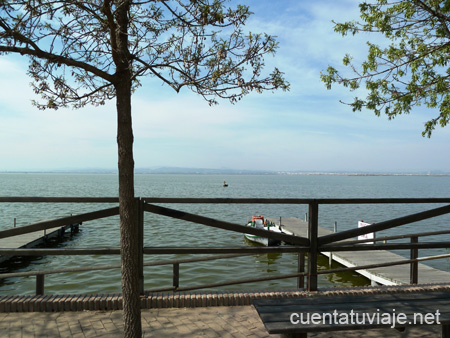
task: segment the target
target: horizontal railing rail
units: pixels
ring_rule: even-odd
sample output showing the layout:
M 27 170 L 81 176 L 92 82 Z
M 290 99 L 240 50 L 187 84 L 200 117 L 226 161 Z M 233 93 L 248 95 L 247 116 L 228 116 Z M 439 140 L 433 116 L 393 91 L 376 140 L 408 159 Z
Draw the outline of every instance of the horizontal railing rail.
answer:
M 240 284 L 268 281 L 292 278 L 304 277 L 307 273 L 303 272 L 299 272 L 290 274 L 285 274 L 274 276 L 233 280 L 217 283 L 202 284 L 185 287 L 179 287 L 179 274 L 174 273 L 180 269 L 174 269 L 173 279 L 175 284 L 169 287 L 145 290 L 146 293 L 152 292 L 175 291 L 188 291 L 195 290 Z M 371 264 L 360 266 L 321 270 L 317 272 L 318 275 L 331 274 L 362 270 L 423 262 L 440 259 L 450 258 L 450 254 L 446 254 L 428 257 L 424 257 L 413 259 L 405 259 L 400 261 Z M 98 266 L 78 268 L 70 268 L 51 270 L 45 270 L 21 272 L 9 273 L 0 274 L 0 278 L 7 278 L 24 277 L 49 275 L 53 274 L 108 270 L 111 269 L 120 269 L 122 265 L 109 265 L 105 266 Z M 203 257 L 161 261 L 144 263 L 144 267 L 167 265 L 175 265 L 208 261 L 220 259 L 237 258 L 250 254 L 234 254 L 208 257 Z M 43 279 L 38 282 L 43 283 Z
M 143 247 L 144 254 L 160 255 L 175 254 L 229 254 L 244 253 L 255 254 L 278 253 L 285 253 L 308 252 L 309 248 L 300 246 L 281 246 L 277 247 L 184 247 Z M 58 256 L 69 255 L 73 256 L 86 255 L 120 255 L 120 248 L 73 248 L 69 249 L 63 248 L 52 249 L 44 248 L 38 249 L 0 249 L 0 255 L 11 256 Z M 420 243 L 399 243 L 370 245 L 356 245 L 352 246 L 340 245 L 329 245 L 320 247 L 320 251 L 326 252 L 333 251 L 339 252 L 348 251 L 388 250 L 430 249 L 450 248 L 450 242 L 422 242 Z
M 450 198 L 362 198 L 338 199 L 253 198 L 174 198 L 146 197 L 137 199 L 140 234 L 140 257 L 137 257 L 142 270 L 147 266 L 173 264 L 173 286 L 157 290 L 175 290 L 182 291 L 288 278 L 298 278 L 298 287 L 302 287 L 305 275 L 307 280 L 307 290 L 312 291 L 317 290 L 317 276 L 326 273 L 335 273 L 411 263 L 411 283 L 417 283 L 417 267 L 419 262 L 450 257 L 450 255 L 439 255 L 430 257 L 418 258 L 418 249 L 450 248 L 450 241 L 422 242 L 418 243 L 418 238 L 446 234 L 450 233 L 450 230 L 405 234 L 357 241 L 350 239 L 356 236 L 384 230 L 450 213 L 450 205 L 441 206 L 432 209 L 367 226 L 363 228 L 343 231 L 323 236 L 318 236 L 318 206 L 324 204 L 450 204 Z M 293 245 L 274 247 L 145 247 L 142 240 L 144 233 L 144 211 L 180 220 L 236 232 L 253 234 L 258 236 L 282 240 Z M 271 232 L 194 214 L 155 204 L 282 204 L 309 205 L 308 238 Z M 192 286 L 179 286 L 179 265 L 207 260 L 275 252 L 280 253 L 298 253 L 298 271 L 292 274 L 244 279 Z M 373 264 L 361 266 L 318 271 L 317 267 L 318 263 L 317 258 L 320 252 L 359 251 L 363 250 L 411 250 L 411 258 L 399 261 Z M 119 207 L 114 207 L 53 220 L 37 222 L 29 225 L 0 231 L 0 238 L 4 238 L 65 225 L 89 221 L 119 215 Z M 76 255 L 120 255 L 120 248 L 102 248 L 14 249 L 0 248 L 0 255 L 9 256 Z M 116 204 L 120 201 L 116 197 L 0 197 L 0 203 L 79 203 Z M 37 275 L 37 292 L 43 292 L 44 275 L 53 273 L 85 271 L 120 268 L 119 264 L 110 266 L 75 268 L 52 271 L 40 271 L 17 273 L 0 274 L 0 278 L 4 278 Z M 211 258 L 202 257 L 144 263 L 143 255 L 159 255 L 162 254 L 214 254 Z M 410 238 L 410 243 L 392 243 L 376 244 L 376 242 Z M 308 253 L 308 265 L 305 271 L 304 253 Z M 144 292 L 142 279 L 141 293 Z
M 328 244 L 334 242 L 348 239 L 357 236 L 380 231 L 423 220 L 439 216 L 450 213 L 450 204 L 445 206 L 441 207 L 410 215 L 370 225 L 360 228 L 343 231 L 323 236 L 318 239 L 318 244 L 321 245 Z
M 334 245 L 346 245 L 361 244 L 369 242 L 378 242 L 382 241 L 402 239 L 406 239 L 414 237 L 424 237 L 441 235 L 450 234 L 450 230 L 442 230 L 440 231 L 436 231 L 416 233 L 404 234 L 400 235 L 386 236 L 378 237 L 367 239 L 363 239 L 351 241 L 345 241 L 332 244 Z
M 311 199 L 305 198 L 301 199 L 297 198 L 178 198 L 156 197 L 139 197 L 146 203 L 183 204 L 305 204 L 315 203 L 322 204 L 417 204 L 450 203 L 450 198 L 332 198 L 325 198 Z M 49 197 L 9 196 L 0 196 L 0 203 L 119 203 L 118 197 Z
M 62 273 L 81 272 L 101 270 L 120 269 L 122 265 L 117 264 L 117 265 L 94 266 L 86 267 L 74 268 L 70 268 L 51 270 L 47 270 L 29 271 L 23 272 L 3 273 L 0 275 L 2 278 L 25 277 L 30 276 L 34 276 L 38 274 L 55 274 Z M 198 262 L 208 261 L 212 260 L 234 258 L 246 256 L 251 254 L 232 254 L 228 255 L 205 257 L 190 258 L 173 260 L 165 260 L 154 262 L 149 262 L 143 264 L 147 267 L 152 266 L 157 266 L 174 264 L 178 264 Z
M 0 196 L 0 203 L 119 203 L 119 197 L 29 197 L 25 196 L 13 197 Z
M 74 216 L 70 216 L 58 219 L 41 221 L 29 225 L 3 230 L 0 231 L 0 239 L 33 232 L 43 230 L 50 229 L 56 227 L 78 223 L 109 217 L 114 216 L 119 214 L 119 210 L 118 206 L 113 208 L 105 209 L 97 211 L 90 212 Z
M 146 247 L 142 250 L 144 254 L 160 255 L 175 254 L 253 254 L 278 253 L 288 253 L 305 252 L 309 249 L 307 247 L 291 246 L 278 246 L 276 247 Z M 15 256 L 37 256 L 44 255 L 48 256 L 57 255 L 72 255 L 76 256 L 81 255 L 120 255 L 120 248 L 37 248 L 33 249 L 0 249 L 0 255 Z
M 450 254 L 445 254 L 441 255 L 437 255 L 428 257 L 424 257 L 411 259 L 406 259 L 397 261 L 381 263 L 363 265 L 351 267 L 339 268 L 334 269 L 322 270 L 317 272 L 318 275 L 323 274 L 337 273 L 344 272 L 363 270 L 371 269 L 376 268 L 385 267 L 415 263 L 440 259 L 450 258 Z
M 270 232 L 266 230 L 254 228 L 210 218 L 176 210 L 148 204 L 144 204 L 144 210 L 153 213 L 166 216 L 177 219 L 222 229 L 243 233 L 247 233 L 264 237 L 270 237 L 272 239 L 276 239 L 300 245 L 309 245 L 309 239 L 280 233 Z
M 301 199 L 297 198 L 174 198 L 152 197 L 142 197 L 142 200 L 146 203 L 184 204 L 302 204 L 307 205 L 311 203 L 326 204 L 419 204 L 423 203 L 427 204 L 436 203 L 450 203 L 450 198 L 337 198 L 329 199 L 331 198 L 309 199 L 305 198 Z
M 184 291 L 230 285 L 284 279 L 297 277 L 302 277 L 306 274 L 304 272 L 300 272 L 292 274 L 286 274 L 274 276 L 253 278 L 249 279 L 242 279 L 210 284 L 205 284 L 188 287 L 179 287 L 179 265 L 182 264 L 208 261 L 220 259 L 225 259 L 236 258 L 256 254 L 253 252 L 248 253 L 223 255 L 218 255 L 202 257 L 181 259 L 152 262 L 148 262 L 143 264 L 145 267 L 166 265 L 173 265 L 173 286 L 169 287 L 150 290 L 146 290 L 145 292 L 179 291 Z M 107 266 L 100 266 L 80 268 L 71 268 L 51 270 L 43 270 L 0 274 L 0 278 L 6 278 L 23 277 L 36 276 L 36 294 L 40 295 L 44 293 L 44 276 L 47 275 L 61 273 L 68 273 L 115 269 L 120 269 L 122 265 L 109 265 Z M 291 252 L 290 248 L 280 248 L 282 251 Z M 304 271 L 304 266 L 299 266 L 300 271 Z

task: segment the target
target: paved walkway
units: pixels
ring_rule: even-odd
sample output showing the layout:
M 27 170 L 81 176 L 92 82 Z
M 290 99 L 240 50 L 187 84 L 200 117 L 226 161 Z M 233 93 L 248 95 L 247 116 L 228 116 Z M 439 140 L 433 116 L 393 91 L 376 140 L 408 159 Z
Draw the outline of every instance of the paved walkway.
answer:
M 250 337 L 280 337 L 276 335 L 268 335 L 253 306 L 234 306 L 230 307 L 184 308 L 155 309 L 142 311 L 143 337 L 174 337 L 178 338 L 203 337 Z M 123 328 L 122 311 L 82 311 L 84 312 L 23 313 L 0 313 L 0 337 L 4 338 L 9 337 L 65 337 L 83 338 L 88 337 L 122 337 Z M 315 334 L 310 337 L 368 338 L 383 337 L 440 337 L 440 328 L 435 326 L 429 326 L 422 328 L 414 328 L 401 333 L 393 329 L 374 330 Z

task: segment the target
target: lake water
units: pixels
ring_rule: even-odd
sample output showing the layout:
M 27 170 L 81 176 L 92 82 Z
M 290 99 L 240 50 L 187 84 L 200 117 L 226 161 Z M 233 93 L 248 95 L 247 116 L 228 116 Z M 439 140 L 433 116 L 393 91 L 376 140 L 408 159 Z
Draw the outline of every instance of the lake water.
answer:
M 259 198 L 419 198 L 450 197 L 450 177 L 420 176 L 356 176 L 334 175 L 173 175 L 141 174 L 136 176 L 136 196 L 145 197 Z M 118 187 L 116 174 L 0 174 L 0 196 L 117 196 Z M 294 273 L 297 267 L 296 254 L 263 254 L 238 258 L 180 265 L 180 286 L 184 286 L 282 274 Z M 144 246 L 245 246 L 252 245 L 240 234 L 145 213 Z M 320 205 L 319 210 L 319 225 L 332 230 L 335 220 L 339 230 L 355 228 L 359 220 L 378 222 L 433 208 L 441 205 L 408 204 L 378 205 Z M 11 228 L 16 217 L 18 226 L 25 225 L 41 220 L 61 217 L 111 207 L 107 204 L 33 203 L 0 203 L 0 229 Z M 177 204 L 169 207 L 244 225 L 248 218 L 256 214 L 274 217 L 305 217 L 308 205 L 239 205 Z M 45 292 L 54 294 L 73 293 L 105 293 L 120 292 L 120 271 L 116 269 L 97 272 L 83 272 L 48 275 L 45 279 Z M 2 268 L 0 272 L 45 270 L 102 265 L 121 264 L 118 256 L 57 256 L 28 259 L 16 259 L 14 263 Z M 105 219 L 87 222 L 82 225 L 82 231 L 57 246 L 69 248 L 119 247 L 119 217 L 111 217 Z M 440 217 L 385 231 L 381 235 L 427 231 L 450 228 L 450 214 Z M 145 267 L 145 289 L 171 286 L 172 281 L 172 266 Z M 35 277 L 5 279 L 0 281 L 0 295 L 13 294 L 34 294 Z M 320 276 L 319 286 L 365 285 L 368 281 L 354 272 Z M 295 288 L 296 279 L 283 280 L 227 286 L 219 289 L 225 290 Z M 145 262 L 177 258 L 192 257 L 185 255 L 146 255 Z M 448 271 L 450 264 L 448 259 L 426 263 L 432 266 Z M 420 256 L 448 253 L 445 249 L 420 251 Z M 328 259 L 320 259 L 321 269 L 328 269 Z M 450 236 L 440 236 L 439 240 L 446 239 L 450 240 Z M 226 189 L 222 185 L 224 179 L 229 185 Z

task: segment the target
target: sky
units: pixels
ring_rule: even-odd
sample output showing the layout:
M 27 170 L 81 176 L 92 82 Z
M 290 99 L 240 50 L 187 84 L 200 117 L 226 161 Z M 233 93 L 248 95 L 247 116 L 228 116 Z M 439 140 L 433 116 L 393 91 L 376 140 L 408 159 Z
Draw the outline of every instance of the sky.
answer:
M 284 171 L 329 172 L 345 171 L 354 172 L 450 172 L 450 127 L 437 127 L 431 138 L 422 138 L 424 123 L 434 116 L 433 111 L 422 108 L 413 110 L 411 114 L 388 120 L 386 116 L 377 117 L 370 111 L 355 112 L 340 101 L 351 102 L 355 94 L 337 85 L 329 91 L 320 80 L 320 74 L 330 65 L 343 69 L 341 60 L 347 52 L 357 60 L 363 60 L 367 54 L 366 41 L 377 37 L 365 34 L 345 38 L 334 32 L 332 20 L 342 22 L 359 18 L 358 1 L 336 0 L 301 1 L 297 0 L 260 0 L 246 2 L 254 13 L 245 27 L 252 32 L 264 32 L 277 37 L 279 48 L 275 57 L 269 56 L 265 59 L 267 72 L 276 67 L 283 71 L 290 84 L 290 92 L 281 91 L 250 94 L 234 105 L 224 100 L 211 107 L 200 97 L 186 89 L 177 93 L 156 79 L 147 78 L 132 98 L 135 168 L 171 167 Z M 31 105 L 31 100 L 38 99 L 29 85 L 30 79 L 26 74 L 28 61 L 24 58 L 0 55 L 0 171 L 33 171 L 96 168 L 115 169 L 117 165 L 116 121 L 115 102 L 111 101 L 102 107 L 87 107 L 77 110 L 71 108 L 41 111 Z

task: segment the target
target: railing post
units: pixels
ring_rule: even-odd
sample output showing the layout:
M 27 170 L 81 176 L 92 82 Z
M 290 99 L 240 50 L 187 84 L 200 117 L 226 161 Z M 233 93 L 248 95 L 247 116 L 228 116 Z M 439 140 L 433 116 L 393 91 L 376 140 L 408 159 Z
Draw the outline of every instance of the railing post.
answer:
M 317 291 L 317 274 L 318 252 L 318 205 L 317 201 L 311 201 L 309 204 L 309 214 L 308 233 L 308 237 L 310 241 L 310 246 L 308 254 L 308 263 L 307 286 L 307 291 Z
M 298 252 L 298 272 L 300 273 L 304 273 L 305 271 L 305 254 L 302 250 L 302 252 Z M 303 289 L 304 287 L 304 275 L 300 276 L 299 275 L 297 282 L 298 285 L 296 286 L 300 289 Z
M 139 281 L 139 286 L 140 294 L 143 295 L 144 293 L 144 259 L 143 255 L 144 239 L 143 241 L 144 235 L 144 210 L 143 205 L 144 201 L 139 197 L 137 201 L 138 207 L 138 245 L 139 249 L 138 256 Z
M 179 287 L 179 263 L 174 263 L 173 266 L 173 286 L 175 290 Z
M 415 262 L 411 262 L 410 267 L 410 284 L 418 284 L 418 263 L 417 261 Z M 418 257 L 418 249 L 416 248 L 411 248 L 410 259 L 417 259 Z M 411 239 L 411 244 L 418 243 L 418 237 L 416 236 L 412 236 Z
M 36 295 L 44 295 L 44 279 L 45 275 L 43 274 L 37 274 L 36 277 Z

